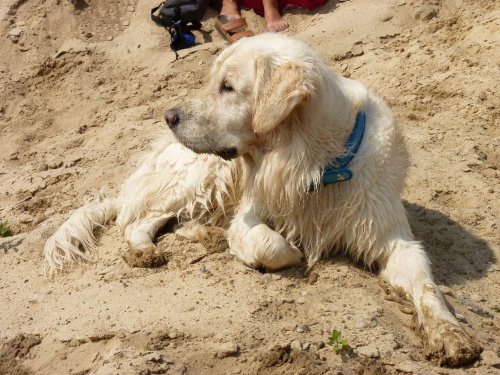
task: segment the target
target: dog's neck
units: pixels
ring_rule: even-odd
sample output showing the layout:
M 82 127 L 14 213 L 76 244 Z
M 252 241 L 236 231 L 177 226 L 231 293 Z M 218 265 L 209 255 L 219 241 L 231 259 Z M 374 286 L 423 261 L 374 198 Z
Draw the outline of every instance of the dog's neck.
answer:
M 325 80 L 318 87 L 318 91 L 313 99 L 299 105 L 290 115 L 287 119 L 274 130 L 264 134 L 256 134 L 257 144 L 252 156 L 256 169 L 262 169 L 273 168 L 279 168 L 283 170 L 283 174 L 289 175 L 290 183 L 296 185 L 296 191 L 307 191 L 312 183 L 319 183 L 321 179 L 321 171 L 334 160 L 344 154 L 346 143 L 352 133 L 358 112 L 363 108 L 367 92 L 363 85 L 355 81 L 338 76 L 325 67 Z M 308 147 L 297 147 L 302 144 Z
M 367 97 L 368 93 L 365 87 L 359 82 L 338 75 L 327 68 L 329 71 L 324 73 L 329 77 L 325 80 L 324 89 L 325 93 L 322 97 L 323 101 L 317 110 L 322 110 L 329 118 L 327 121 L 335 132 L 338 140 L 345 142 L 351 133 L 354 125 L 357 114 L 362 109 Z
M 330 160 L 343 154 L 343 148 L 352 132 L 358 112 L 363 109 L 367 94 L 367 90 L 363 85 L 356 81 L 339 76 L 325 66 L 324 81 L 320 83 L 317 94 L 308 102 L 300 104 L 276 130 L 265 134 L 257 134 L 257 143 L 260 155 L 265 157 L 278 147 L 285 147 L 303 137 L 304 142 L 313 143 L 317 140 L 318 144 L 324 145 L 326 140 L 330 140 L 331 147 L 324 149 L 313 144 L 308 148 L 317 153 L 319 158 L 323 157 Z M 289 131 L 282 127 L 287 126 Z

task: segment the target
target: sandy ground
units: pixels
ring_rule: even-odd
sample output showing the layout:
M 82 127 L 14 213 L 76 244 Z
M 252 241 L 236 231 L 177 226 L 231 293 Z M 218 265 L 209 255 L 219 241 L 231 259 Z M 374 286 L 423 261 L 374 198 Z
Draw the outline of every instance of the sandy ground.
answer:
M 178 59 L 168 47 L 168 33 L 150 22 L 149 11 L 158 0 L 90 0 L 76 9 L 68 0 L 1 0 L 0 5 L 0 221 L 8 220 L 15 236 L 0 240 L 0 374 L 261 374 L 500 374 L 500 313 L 492 307 L 500 305 L 500 119 L 500 9 L 497 1 L 425 0 L 354 0 L 338 3 L 332 0 L 316 11 L 291 10 L 284 14 L 291 26 L 287 33 L 310 43 L 336 72 L 359 80 L 386 99 L 398 117 L 413 160 L 404 197 L 414 234 L 427 248 L 436 278 L 466 329 L 480 340 L 484 350 L 479 360 L 465 369 L 438 368 L 426 359 L 421 336 L 412 327 L 412 308 L 387 300 L 375 274 L 342 257 L 320 262 L 308 276 L 302 266 L 270 275 L 248 268 L 224 252 L 214 252 L 169 233 L 159 239 L 159 245 L 168 255 L 170 263 L 158 269 L 132 269 L 119 257 L 128 247 L 113 225 L 103 232 L 95 263 L 71 270 L 49 281 L 41 271 L 41 253 L 45 240 L 86 199 L 115 194 L 149 146 L 157 128 L 163 127 L 162 111 L 198 91 L 204 85 L 207 68 L 225 44 L 213 28 L 215 11 L 208 10 L 196 47 L 179 52 Z M 326 343 L 333 329 L 341 330 L 353 351 L 338 355 Z M 265 31 L 264 20 L 250 11 L 242 12 L 255 32 Z

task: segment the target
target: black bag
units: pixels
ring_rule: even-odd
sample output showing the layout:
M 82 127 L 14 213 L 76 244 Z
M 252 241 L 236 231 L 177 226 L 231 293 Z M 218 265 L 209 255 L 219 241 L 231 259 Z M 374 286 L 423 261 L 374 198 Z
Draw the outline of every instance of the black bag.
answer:
M 181 21 L 187 24 L 189 22 L 201 20 L 211 0 L 167 0 L 151 10 L 151 17 L 154 22 L 165 27 L 173 27 L 174 23 Z M 159 16 L 155 15 L 159 8 Z

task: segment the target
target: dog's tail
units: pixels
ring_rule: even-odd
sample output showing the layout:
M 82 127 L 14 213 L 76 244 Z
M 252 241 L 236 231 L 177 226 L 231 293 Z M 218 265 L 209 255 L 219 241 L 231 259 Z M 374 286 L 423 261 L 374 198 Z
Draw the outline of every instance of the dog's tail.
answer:
M 118 205 L 116 199 L 105 199 L 97 204 L 88 204 L 75 211 L 69 219 L 65 221 L 51 237 L 46 242 L 43 252 L 43 267 L 46 275 L 50 277 L 55 273 L 62 271 L 65 266 L 76 263 L 78 264 L 90 261 L 90 252 L 95 249 L 97 242 L 94 232 L 116 217 L 118 213 Z

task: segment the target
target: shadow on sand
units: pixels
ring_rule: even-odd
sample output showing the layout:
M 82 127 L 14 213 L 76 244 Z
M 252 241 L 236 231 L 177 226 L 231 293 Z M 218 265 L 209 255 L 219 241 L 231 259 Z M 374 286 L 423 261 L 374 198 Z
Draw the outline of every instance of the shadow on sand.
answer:
M 414 204 L 404 202 L 411 228 L 416 240 L 422 242 L 431 262 L 431 267 L 437 283 L 450 286 L 462 284 L 470 280 L 482 278 L 486 276 L 490 267 L 498 261 L 493 251 L 485 240 L 478 237 L 459 224 L 440 212 Z M 321 261 L 327 264 L 351 264 L 359 269 L 363 269 L 369 272 L 378 273 L 376 264 L 369 269 L 361 262 L 356 262 L 341 254 L 336 254 L 325 260 Z M 299 279 L 312 276 L 308 272 L 305 264 L 277 272 L 290 279 Z
M 469 280 L 485 277 L 490 266 L 498 261 L 488 243 L 470 232 L 462 226 L 440 212 L 414 204 L 404 202 L 411 228 L 416 239 L 422 242 L 432 263 L 432 269 L 436 280 L 439 284 L 452 285 L 462 284 Z

